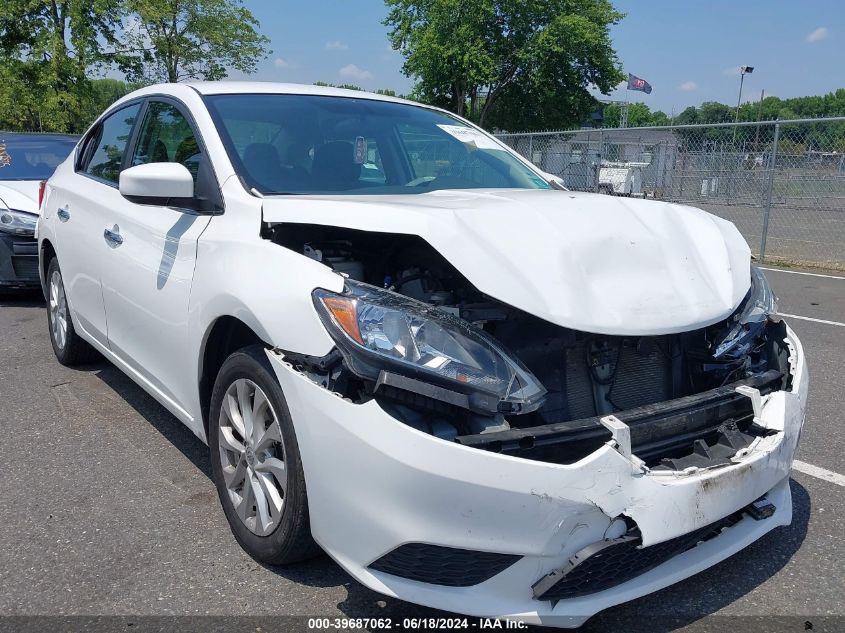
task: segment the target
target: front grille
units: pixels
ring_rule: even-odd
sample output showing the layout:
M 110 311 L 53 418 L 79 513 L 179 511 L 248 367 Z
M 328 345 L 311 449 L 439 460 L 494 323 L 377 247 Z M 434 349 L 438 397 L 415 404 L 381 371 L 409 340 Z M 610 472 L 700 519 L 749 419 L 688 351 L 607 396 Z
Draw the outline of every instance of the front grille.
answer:
M 445 547 L 420 543 L 410 543 L 398 547 L 369 565 L 371 569 L 407 579 L 438 585 L 456 587 L 465 587 L 478 584 L 491 578 L 516 562 L 520 556 Z
M 37 256 L 13 256 L 11 258 L 14 272 L 17 277 L 23 280 L 37 280 L 39 275 L 38 270 L 38 260 Z
M 566 574 L 550 588 L 536 597 L 541 600 L 562 600 L 591 594 L 617 586 L 646 572 L 705 541 L 715 537 L 725 528 L 736 524 L 742 519 L 742 512 L 737 512 L 707 526 L 673 539 L 640 549 L 641 537 L 630 540 L 620 540 L 579 561 L 577 553 L 569 562 L 573 565 Z

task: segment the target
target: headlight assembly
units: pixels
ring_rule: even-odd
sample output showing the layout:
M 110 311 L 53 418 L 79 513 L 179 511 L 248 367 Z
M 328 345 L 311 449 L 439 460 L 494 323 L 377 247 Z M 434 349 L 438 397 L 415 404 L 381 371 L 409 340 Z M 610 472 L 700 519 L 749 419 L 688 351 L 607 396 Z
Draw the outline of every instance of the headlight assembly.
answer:
M 439 309 L 395 293 L 347 279 L 345 291 L 340 294 L 318 289 L 313 292 L 314 303 L 323 322 L 340 349 L 350 370 L 360 377 L 375 381 L 384 380 L 385 374 L 411 378 L 403 384 L 426 384 L 435 386 L 436 390 L 425 392 L 437 399 L 437 389 L 465 395 L 468 408 L 487 413 L 521 413 L 534 410 L 540 406 L 546 391 L 529 370 L 484 332 Z
M 37 215 L 21 211 L 10 209 L 0 206 L 0 231 L 7 233 L 18 235 L 25 235 L 30 236 L 34 234 L 38 217 Z
M 776 298 L 764 274 L 757 267 L 751 266 L 751 286 L 748 296 L 733 315 L 728 319 L 729 327 L 727 332 L 716 345 L 713 357 L 717 359 L 735 359 L 743 357 L 752 349 L 766 324 L 769 318 L 777 312 Z

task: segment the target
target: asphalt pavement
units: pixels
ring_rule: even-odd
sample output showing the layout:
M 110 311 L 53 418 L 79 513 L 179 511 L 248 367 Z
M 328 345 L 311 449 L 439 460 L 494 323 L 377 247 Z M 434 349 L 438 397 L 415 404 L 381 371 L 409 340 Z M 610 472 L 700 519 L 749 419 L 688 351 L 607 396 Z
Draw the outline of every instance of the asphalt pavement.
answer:
M 124 616 L 121 627 L 134 625 L 125 618 L 180 615 L 257 616 L 271 622 L 284 615 L 395 619 L 443 614 L 376 594 L 354 581 L 327 557 L 280 570 L 262 566 L 246 555 L 232 538 L 211 482 L 208 449 L 162 407 L 107 362 L 73 369 L 62 367 L 54 359 L 47 332 L 46 313 L 40 296 L 0 297 L 0 450 L 3 472 L 0 484 L 0 616 Z M 762 617 L 784 616 L 784 630 L 838 630 L 845 627 L 845 558 L 841 513 L 845 486 L 796 471 L 792 483 L 795 511 L 792 526 L 779 528 L 732 558 L 675 586 L 599 614 L 583 627 L 588 631 L 702 631 L 744 627 Z M 799 454 L 801 462 L 845 475 L 845 362 L 845 315 L 845 278 L 767 271 L 784 313 L 833 323 L 787 317 L 803 342 L 811 373 L 810 405 Z M 0 630 L 24 630 L 23 622 L 0 617 Z

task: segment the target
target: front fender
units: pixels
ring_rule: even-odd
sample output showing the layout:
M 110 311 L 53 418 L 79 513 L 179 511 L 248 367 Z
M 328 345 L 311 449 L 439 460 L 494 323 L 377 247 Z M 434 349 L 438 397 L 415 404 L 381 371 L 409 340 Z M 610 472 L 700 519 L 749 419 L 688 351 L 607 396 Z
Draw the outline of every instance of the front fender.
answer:
M 313 305 L 311 294 L 315 288 L 320 287 L 335 291 L 342 291 L 344 279 L 322 264 L 265 240 L 259 240 L 264 243 L 241 245 L 216 242 L 206 253 L 202 240 L 198 252 L 198 264 L 192 294 L 192 305 L 196 313 L 198 330 L 206 333 L 218 318 L 225 316 L 236 317 L 247 325 L 266 342 L 281 349 L 312 355 L 323 355 L 329 352 L 334 344 L 321 322 Z
M 229 198 L 225 215 L 215 217 L 198 242 L 197 261 L 191 292 L 189 321 L 191 336 L 191 358 L 196 361 L 194 379 L 196 396 L 192 406 L 196 412 L 201 412 L 198 379 L 201 373 L 203 351 L 209 332 L 218 319 L 225 316 L 235 317 L 247 325 L 265 342 L 275 348 L 317 356 L 326 355 L 334 345 L 313 306 L 311 292 L 318 287 L 341 292 L 344 282 L 342 277 L 323 264 L 260 237 L 260 208 L 237 208 L 261 203 L 257 199 L 233 200 Z

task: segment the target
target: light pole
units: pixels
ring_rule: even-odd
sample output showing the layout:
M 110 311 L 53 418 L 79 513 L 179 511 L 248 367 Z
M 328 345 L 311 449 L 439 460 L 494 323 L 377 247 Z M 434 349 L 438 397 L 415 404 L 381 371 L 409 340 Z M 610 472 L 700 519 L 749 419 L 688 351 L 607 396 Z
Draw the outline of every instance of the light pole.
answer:
M 738 99 L 736 108 L 735 119 L 735 123 L 738 123 L 739 112 L 741 101 L 742 92 L 745 74 L 750 74 L 754 72 L 754 67 L 750 66 L 740 66 L 740 83 Z M 737 125 L 734 129 L 733 139 L 734 145 L 736 141 Z

